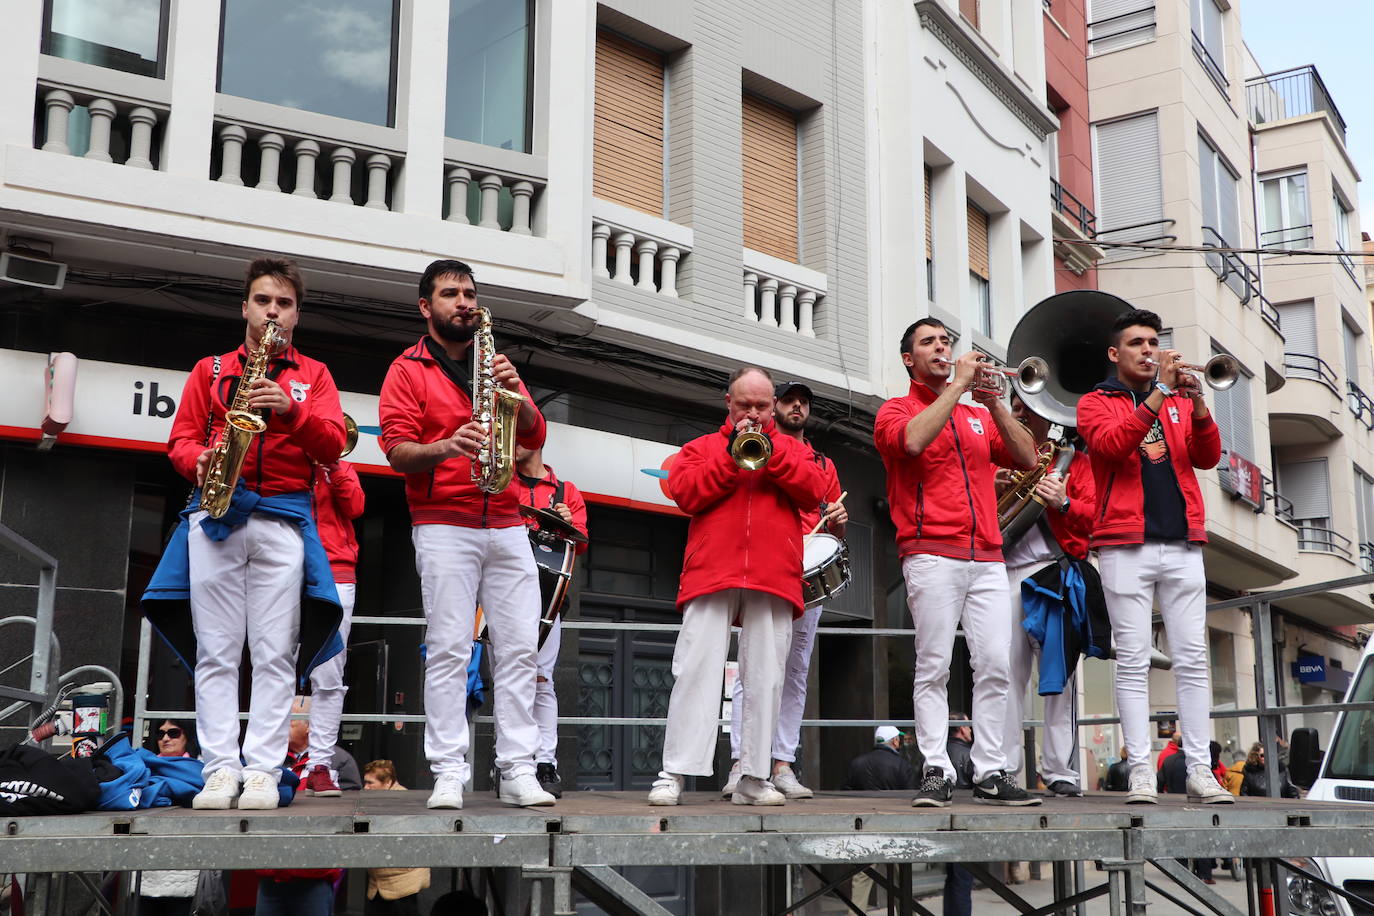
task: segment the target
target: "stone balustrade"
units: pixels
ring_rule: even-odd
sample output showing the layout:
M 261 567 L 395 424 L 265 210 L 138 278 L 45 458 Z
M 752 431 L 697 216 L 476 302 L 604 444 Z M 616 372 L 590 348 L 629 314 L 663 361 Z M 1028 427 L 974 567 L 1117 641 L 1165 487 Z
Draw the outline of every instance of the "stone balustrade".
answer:
M 352 144 L 264 129 L 229 121 L 216 121 L 218 175 L 212 175 L 218 182 L 309 198 L 322 198 L 334 202 L 388 211 L 392 171 L 402 155 Z
M 449 222 L 508 232 L 517 235 L 532 235 L 532 214 L 545 185 L 542 180 L 529 176 L 504 172 L 470 163 L 447 160 L 445 170 L 448 202 L 445 219 Z
M 825 276 L 809 269 L 750 251 L 745 251 L 743 276 L 743 314 L 746 320 L 762 326 L 815 338 L 815 318 L 817 310 L 825 301 Z
M 592 272 L 595 279 L 610 280 L 648 292 L 676 298 L 680 296 L 678 278 L 684 262 L 691 254 L 694 234 L 690 228 L 619 205 L 598 199 L 594 203 L 592 231 Z
M 90 160 L 121 163 L 136 168 L 155 169 L 154 131 L 156 126 L 166 118 L 167 112 L 154 106 L 121 99 L 108 98 L 92 92 L 40 84 L 38 91 L 43 110 L 40 148 L 45 151 L 81 156 Z

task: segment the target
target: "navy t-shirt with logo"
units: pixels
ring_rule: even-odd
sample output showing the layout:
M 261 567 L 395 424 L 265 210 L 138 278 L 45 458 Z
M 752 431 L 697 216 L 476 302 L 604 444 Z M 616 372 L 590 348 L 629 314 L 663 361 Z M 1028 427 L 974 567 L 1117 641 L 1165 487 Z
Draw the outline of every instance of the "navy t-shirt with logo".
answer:
M 1167 397 L 1159 415 L 1139 446 L 1146 541 L 1187 540 L 1187 523 L 1185 502 L 1170 459 L 1169 449 L 1162 424 L 1171 421 L 1170 411 L 1179 409 Z M 1148 397 L 1149 392 L 1143 393 L 1132 390 L 1132 396 L 1137 406 Z

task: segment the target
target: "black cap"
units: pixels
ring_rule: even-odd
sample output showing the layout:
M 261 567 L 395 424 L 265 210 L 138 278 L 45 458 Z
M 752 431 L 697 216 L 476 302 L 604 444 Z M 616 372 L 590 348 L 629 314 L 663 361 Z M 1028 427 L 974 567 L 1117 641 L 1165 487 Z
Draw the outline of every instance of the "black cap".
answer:
M 775 397 L 779 399 L 785 397 L 792 392 L 799 390 L 803 393 L 809 402 L 814 401 L 814 397 L 811 389 L 805 383 L 797 381 L 788 381 L 778 384 L 775 388 Z

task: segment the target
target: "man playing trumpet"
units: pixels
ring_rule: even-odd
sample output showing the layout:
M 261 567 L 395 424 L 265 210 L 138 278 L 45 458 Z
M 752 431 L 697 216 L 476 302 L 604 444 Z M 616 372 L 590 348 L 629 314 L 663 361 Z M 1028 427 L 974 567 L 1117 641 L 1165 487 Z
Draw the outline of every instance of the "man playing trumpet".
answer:
M 687 443 L 670 466 L 668 485 L 676 503 L 691 518 L 677 604 L 684 617 L 671 665 L 675 681 L 671 694 L 663 750 L 663 767 L 647 798 L 651 805 L 679 805 L 685 775 L 711 775 L 725 661 L 732 622 L 740 623 L 739 654 L 742 693 L 740 777 L 731 799 L 735 804 L 781 805 L 786 799 L 771 783 L 770 748 L 777 723 L 782 682 L 794 619 L 803 614 L 801 513 L 813 510 L 824 496 L 825 478 L 806 445 L 777 429 L 773 417 L 775 401 L 773 379 L 760 367 L 745 367 L 732 374 L 725 400 L 729 416 L 720 429 Z M 739 437 L 761 432 L 768 446 L 752 438 L 748 449 L 736 448 Z M 743 453 L 766 453 L 771 450 L 761 467 Z
M 951 338 L 941 321 L 927 316 L 908 328 L 901 339 L 902 359 L 911 378 L 909 394 L 886 401 L 876 417 L 874 439 L 887 471 L 887 491 L 915 633 L 914 701 L 916 739 L 926 765 L 913 806 L 947 806 L 951 800 L 956 777 L 945 747 L 949 709 L 947 686 L 956 632 L 962 620 L 974 673 L 972 713 L 975 739 L 971 755 L 975 800 L 1002 805 L 1033 805 L 1041 802 L 1012 781 L 1003 748 L 1009 679 L 1009 652 L 1012 630 L 994 488 L 995 464 L 1029 470 L 1037 461 L 1030 432 L 1015 420 L 996 394 L 978 384 L 986 368 L 979 353 L 967 352 L 951 363 Z M 959 403 L 963 394 L 970 391 L 980 407 Z
M 1198 379 L 1186 370 L 1177 351 L 1159 349 L 1160 318 L 1153 312 L 1133 309 L 1116 320 L 1107 356 L 1116 368 L 1115 375 L 1081 398 L 1077 406 L 1078 430 L 1087 442 L 1099 501 L 1090 545 L 1096 549 L 1117 652 L 1116 694 L 1130 771 L 1127 803 L 1156 803 L 1155 775 L 1149 764 L 1148 678 L 1153 610 L 1157 599 L 1172 657 L 1187 767 L 1187 792 L 1193 802 L 1228 803 L 1234 800 L 1211 773 L 1208 747 L 1210 691 L 1205 614 L 1205 577 L 1201 544 L 1206 542 L 1204 499 L 1193 468 L 1214 468 L 1221 456 L 1220 433 L 1204 401 Z

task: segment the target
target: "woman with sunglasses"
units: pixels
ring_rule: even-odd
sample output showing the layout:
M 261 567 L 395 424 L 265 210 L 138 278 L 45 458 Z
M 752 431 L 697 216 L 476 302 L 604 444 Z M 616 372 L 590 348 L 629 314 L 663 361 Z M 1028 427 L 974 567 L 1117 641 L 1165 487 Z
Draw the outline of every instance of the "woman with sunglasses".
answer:
M 142 871 L 139 885 L 138 916 L 190 916 L 199 874 L 198 870 Z M 160 757 L 195 757 L 198 753 L 190 723 L 167 719 L 156 725 L 149 737 L 148 743 Z

